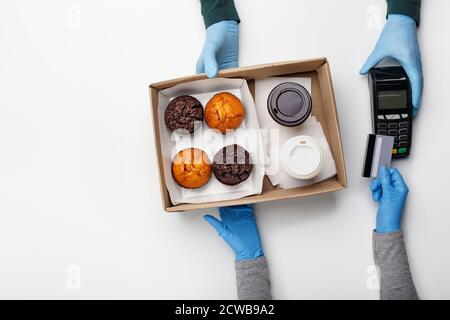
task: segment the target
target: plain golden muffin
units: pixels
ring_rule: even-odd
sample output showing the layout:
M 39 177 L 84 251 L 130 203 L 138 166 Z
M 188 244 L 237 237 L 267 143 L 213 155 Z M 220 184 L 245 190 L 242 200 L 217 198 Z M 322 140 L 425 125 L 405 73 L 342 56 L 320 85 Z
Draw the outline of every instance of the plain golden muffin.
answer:
M 207 124 L 210 128 L 219 130 L 222 133 L 226 133 L 226 130 L 237 129 L 241 124 L 245 115 L 245 110 L 239 98 L 228 92 L 223 92 L 217 94 L 212 98 L 208 102 L 205 109 L 205 119 Z
M 196 189 L 205 185 L 210 179 L 212 171 L 212 167 L 207 155 L 204 151 L 196 148 L 189 148 L 183 150 L 178 153 L 172 163 L 172 173 L 175 180 L 181 187 L 192 189 Z

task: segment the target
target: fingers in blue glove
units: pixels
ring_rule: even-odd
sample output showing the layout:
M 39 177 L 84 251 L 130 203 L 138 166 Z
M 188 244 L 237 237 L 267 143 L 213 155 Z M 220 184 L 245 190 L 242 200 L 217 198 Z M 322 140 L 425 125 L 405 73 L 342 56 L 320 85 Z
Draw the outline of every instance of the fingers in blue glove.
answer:
M 377 215 L 376 230 L 379 233 L 397 232 L 401 227 L 401 222 L 405 204 L 408 193 L 408 188 L 398 170 L 394 168 L 387 169 L 385 166 L 381 170 L 381 187 L 382 191 L 380 199 L 380 204 Z
M 372 180 L 372 181 L 370 185 L 370 189 L 371 191 L 375 191 L 381 187 L 381 183 L 380 179 L 376 179 Z
M 232 249 L 236 256 L 236 261 L 248 260 L 255 259 L 264 255 L 261 245 L 259 233 L 253 212 L 253 205 L 243 205 L 237 206 L 219 208 L 221 221 L 212 216 L 206 215 L 204 218 L 219 234 Z
M 206 38 L 204 47 L 196 65 L 196 73 L 206 73 L 209 78 L 213 78 L 216 77 L 220 69 L 234 68 L 238 66 L 239 34 L 238 22 L 234 21 L 221 21 L 210 26 L 207 30 Z
M 216 59 L 216 55 L 218 50 L 219 49 L 212 45 L 205 46 L 204 57 L 205 71 L 208 77 L 212 78 L 216 77 L 219 71 L 219 68 L 218 63 Z
M 219 220 L 216 218 L 210 215 L 205 215 L 204 218 L 217 232 L 219 235 L 220 236 L 223 238 L 227 237 L 228 233 L 227 227 Z
M 423 75 L 420 48 L 417 37 L 416 22 L 411 17 L 403 15 L 394 14 L 389 16 L 388 20 L 378 41 L 374 49 L 360 70 L 361 75 L 365 75 L 385 58 L 395 58 L 403 67 L 411 82 L 413 110 L 413 115 L 416 115 L 420 107 L 423 90 Z
M 382 189 L 380 188 L 376 189 L 378 190 L 373 191 L 372 195 L 372 199 L 377 202 L 379 202 L 381 199 L 382 193 Z
M 399 171 L 395 168 L 390 168 L 389 171 L 391 176 L 392 186 L 397 190 L 404 192 L 409 192 L 409 189 L 402 176 Z
M 242 205 L 227 207 L 220 207 L 219 210 L 220 216 L 222 220 L 224 223 L 228 222 L 232 222 L 237 220 L 241 221 L 242 220 L 246 220 L 250 219 L 250 220 L 254 221 L 253 205 L 251 204 L 245 204 L 247 205 Z
M 367 75 L 369 71 L 377 65 L 386 57 L 384 54 L 383 50 L 379 50 L 378 45 L 376 47 L 369 56 L 368 58 L 362 67 L 359 71 L 361 75 Z
M 419 65 L 412 65 L 404 61 L 399 61 L 407 74 L 411 84 L 412 95 L 413 111 L 413 116 L 416 116 L 420 107 L 423 91 L 423 78 L 421 62 Z M 382 52 L 376 49 L 375 49 L 369 57 L 367 61 L 359 71 L 361 75 L 367 75 L 369 71 L 381 62 L 386 57 L 382 55 Z
M 407 74 L 411 84 L 412 95 L 413 111 L 413 115 L 415 116 L 420 108 L 423 90 L 423 81 L 424 83 L 423 77 L 422 64 L 420 60 L 416 64 L 412 64 L 405 61 L 401 63 Z M 420 51 L 418 54 L 420 55 Z
M 381 175 L 380 173 L 381 180 L 381 184 L 383 188 L 387 188 L 391 187 L 391 176 L 389 170 L 389 169 L 384 166 L 382 166 L 381 169 Z
M 378 179 L 374 179 L 371 184 L 370 187 L 370 188 L 372 192 L 372 197 L 374 201 L 380 201 L 382 193 L 381 181 Z
M 219 68 L 218 63 L 216 59 L 216 54 L 218 49 L 214 47 L 216 46 L 206 44 L 204 49 L 201 54 L 197 62 L 196 69 L 197 74 L 206 72 L 208 78 L 212 78 L 216 77 L 219 71 Z
M 198 74 L 205 73 L 204 61 L 204 57 L 203 50 L 202 50 L 201 54 L 197 61 L 196 66 L 196 73 Z

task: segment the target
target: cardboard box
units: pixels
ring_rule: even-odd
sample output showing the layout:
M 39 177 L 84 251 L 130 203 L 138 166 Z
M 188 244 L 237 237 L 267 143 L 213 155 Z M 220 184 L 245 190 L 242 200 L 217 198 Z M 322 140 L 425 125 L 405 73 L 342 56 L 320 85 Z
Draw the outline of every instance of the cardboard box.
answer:
M 276 63 L 232 69 L 221 71 L 217 77 L 245 79 L 254 97 L 254 80 L 267 77 L 280 76 L 297 76 L 312 77 L 312 97 L 313 103 L 312 112 L 321 124 L 333 155 L 337 170 L 337 176 L 313 185 L 291 189 L 282 189 L 272 186 L 268 178 L 264 177 L 263 189 L 262 193 L 235 200 L 194 204 L 172 204 L 164 180 L 160 139 L 160 131 L 158 119 L 158 91 L 183 83 L 197 80 L 206 79 L 206 75 L 197 75 L 160 82 L 150 85 L 150 99 L 159 176 L 163 208 L 168 212 L 175 212 L 244 204 L 278 200 L 301 197 L 336 191 L 344 189 L 348 187 L 342 144 L 329 64 L 325 58 Z

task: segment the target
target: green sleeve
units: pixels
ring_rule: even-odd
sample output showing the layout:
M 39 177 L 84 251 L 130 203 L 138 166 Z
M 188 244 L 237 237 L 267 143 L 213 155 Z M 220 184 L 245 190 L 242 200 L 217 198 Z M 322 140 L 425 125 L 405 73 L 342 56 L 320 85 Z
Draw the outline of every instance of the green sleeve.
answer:
M 416 22 L 418 26 L 420 23 L 421 0 L 387 0 L 388 8 L 388 15 L 393 14 L 399 14 L 406 15 L 412 17 Z
M 237 11 L 235 7 L 234 0 L 201 0 L 201 10 L 206 28 L 210 26 L 215 23 L 227 20 L 233 20 L 239 23 L 240 21 Z

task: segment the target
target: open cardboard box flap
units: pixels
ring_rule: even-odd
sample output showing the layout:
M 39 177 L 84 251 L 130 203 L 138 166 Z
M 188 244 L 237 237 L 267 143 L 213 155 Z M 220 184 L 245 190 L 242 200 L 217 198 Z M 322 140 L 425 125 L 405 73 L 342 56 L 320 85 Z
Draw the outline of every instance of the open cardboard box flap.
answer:
M 341 190 L 348 187 L 339 123 L 329 65 L 326 58 L 315 59 L 276 63 L 238 68 L 221 71 L 218 76 L 225 78 L 237 78 L 246 79 L 251 92 L 254 98 L 254 80 L 267 77 L 280 76 L 306 76 L 312 78 L 312 97 L 313 103 L 312 112 L 320 122 L 333 155 L 337 171 L 337 176 L 313 185 L 290 189 L 282 189 L 272 186 L 268 178 L 264 177 L 263 189 L 261 194 L 238 199 L 218 202 L 210 202 L 195 204 L 184 204 L 172 205 L 164 179 L 160 139 L 160 131 L 158 117 L 158 91 L 172 87 L 178 84 L 197 80 L 206 79 L 206 75 L 197 75 L 160 82 L 150 85 L 150 98 L 156 151 L 163 208 L 168 212 L 174 212 L 228 206 L 262 202 L 301 197 L 318 194 Z

